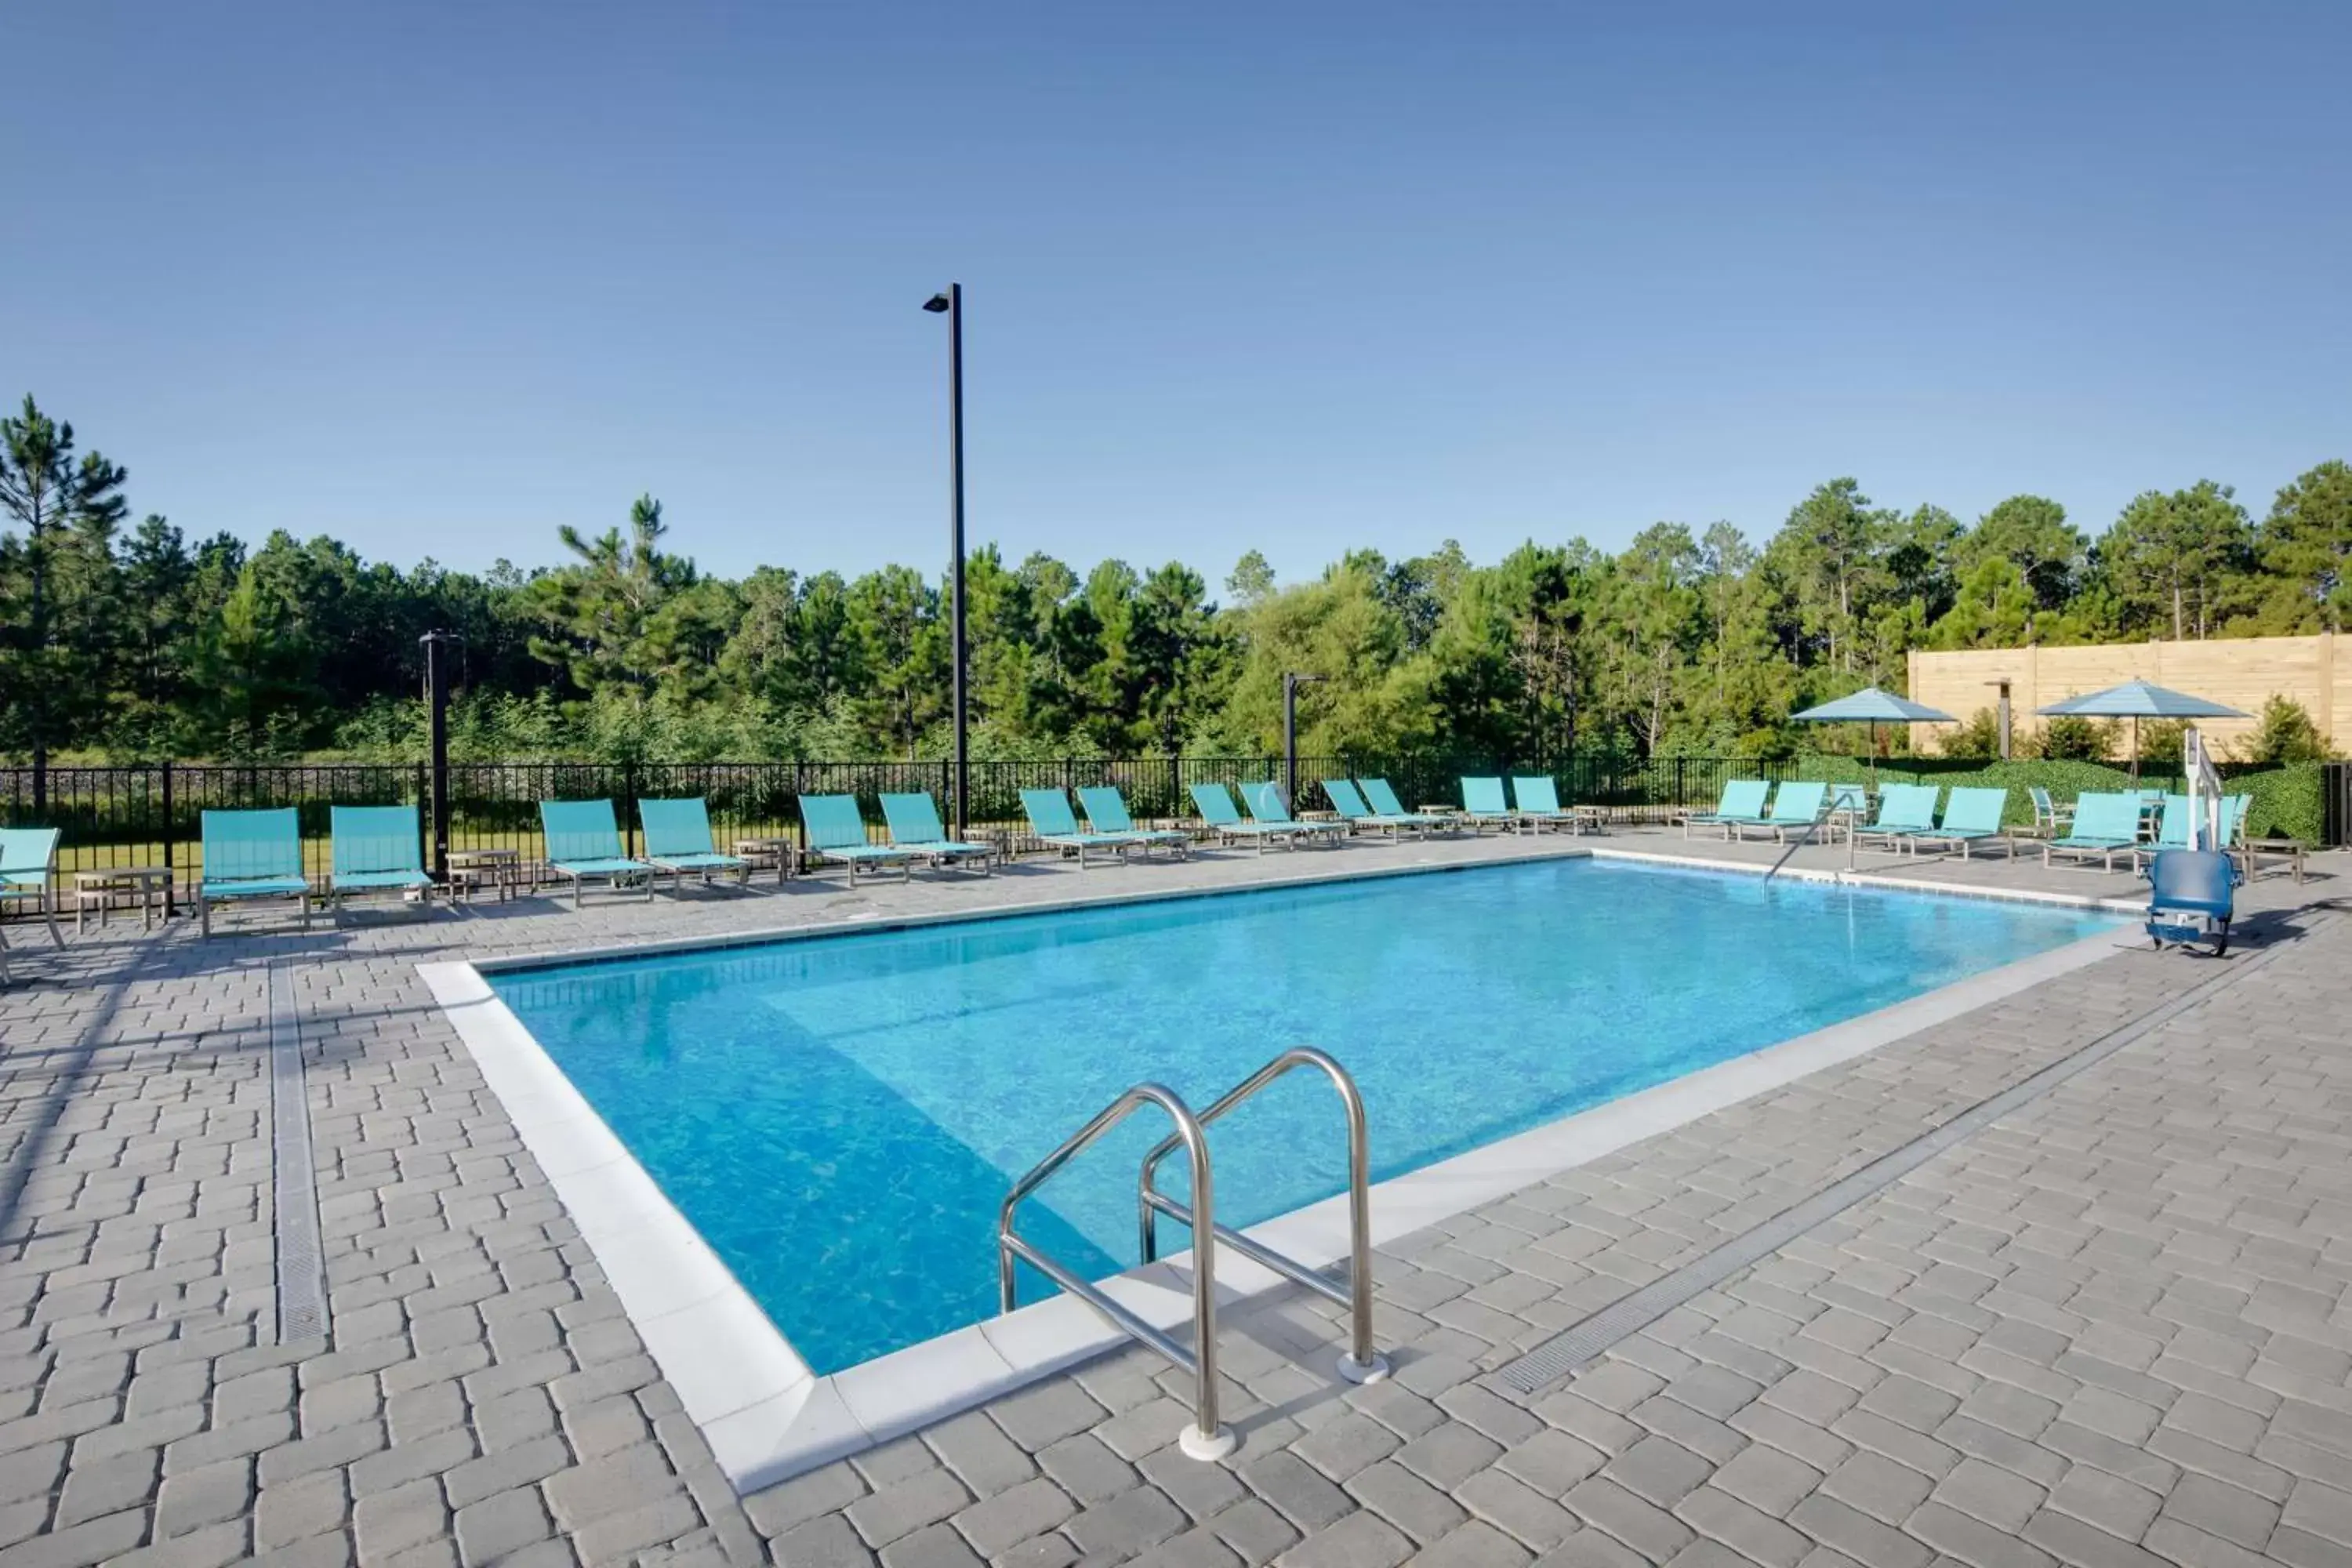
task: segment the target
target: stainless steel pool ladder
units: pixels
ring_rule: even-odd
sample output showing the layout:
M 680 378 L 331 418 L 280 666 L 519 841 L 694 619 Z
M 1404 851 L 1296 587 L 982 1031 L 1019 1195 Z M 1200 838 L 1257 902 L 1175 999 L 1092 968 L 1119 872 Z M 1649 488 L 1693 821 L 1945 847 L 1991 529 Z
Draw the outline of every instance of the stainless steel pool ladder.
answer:
M 1195 1377 L 1195 1422 L 1180 1437 L 1181 1451 L 1197 1459 L 1216 1459 L 1232 1452 L 1237 1440 L 1217 1417 L 1214 1257 L 1221 1242 L 1274 1271 L 1351 1309 L 1352 1349 L 1339 1358 L 1339 1370 L 1350 1382 L 1366 1383 L 1386 1376 L 1390 1365 L 1372 1347 L 1368 1186 L 1368 1135 L 1361 1099 L 1351 1079 L 1331 1057 L 1310 1047 L 1296 1047 L 1276 1058 L 1196 1117 L 1181 1097 L 1160 1084 L 1146 1082 L 1129 1089 L 1011 1187 L 1000 1208 L 998 1237 L 1001 1308 L 1010 1313 L 1016 1305 L 1016 1261 L 1024 1261 L 1118 1328 Z M 1297 1067 L 1323 1069 L 1340 1095 L 1349 1125 L 1350 1252 L 1349 1282 L 1345 1290 L 1318 1272 L 1214 1221 L 1213 1175 L 1204 1127 Z M 1017 1205 L 1086 1148 L 1147 1103 L 1168 1113 L 1176 1129 L 1146 1156 L 1139 1177 L 1139 1240 L 1144 1263 L 1157 1260 L 1156 1217 L 1162 1213 L 1190 1226 L 1192 1236 L 1193 1337 L 1191 1351 L 1033 1246 L 1013 1229 Z M 1187 1150 L 1193 1202 L 1189 1208 L 1152 1188 L 1158 1163 L 1181 1145 Z

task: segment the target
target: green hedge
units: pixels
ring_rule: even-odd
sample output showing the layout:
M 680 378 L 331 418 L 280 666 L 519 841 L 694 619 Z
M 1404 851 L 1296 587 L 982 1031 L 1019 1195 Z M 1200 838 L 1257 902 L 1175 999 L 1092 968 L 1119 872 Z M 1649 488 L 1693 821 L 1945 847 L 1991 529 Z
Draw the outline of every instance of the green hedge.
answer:
M 2082 793 L 2134 788 L 2128 771 L 2100 763 L 2073 761 L 2018 761 L 1955 765 L 1948 762 L 1921 766 L 1918 758 L 1881 763 L 1876 775 L 1884 781 L 1930 783 L 1945 786 L 1995 786 L 2010 790 L 2004 821 L 2016 826 L 2031 825 L 2032 815 L 2029 786 L 2042 785 L 2061 804 L 2072 803 Z M 2229 793 L 2251 795 L 2249 830 L 2252 837 L 2292 837 L 2316 845 L 2323 828 L 2323 764 L 2309 763 L 2231 774 L 2224 781 Z M 1799 759 L 1783 776 L 1835 783 L 1865 781 L 1869 775 L 1866 764 L 1859 758 L 1811 756 Z M 2181 789 L 2179 777 L 2145 773 L 2139 786 Z

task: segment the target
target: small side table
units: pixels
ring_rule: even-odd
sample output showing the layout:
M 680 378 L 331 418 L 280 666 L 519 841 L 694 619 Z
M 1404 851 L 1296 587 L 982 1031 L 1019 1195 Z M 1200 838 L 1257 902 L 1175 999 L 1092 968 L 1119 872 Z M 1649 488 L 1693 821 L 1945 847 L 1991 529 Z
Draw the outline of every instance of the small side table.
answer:
M 127 892 L 137 898 L 142 915 L 142 931 L 152 930 L 156 909 L 167 893 L 172 875 L 168 868 L 150 865 L 72 872 L 77 935 L 83 933 L 88 909 L 97 908 L 102 927 L 108 923 L 112 896 Z
M 780 887 L 791 877 L 797 852 L 797 842 L 792 836 L 761 836 L 736 839 L 732 853 L 750 862 L 754 871 L 773 865 Z
M 1609 811 L 1607 807 L 1592 805 L 1578 805 L 1570 807 L 1574 819 L 1573 832 L 1577 837 L 1588 832 L 1599 835 L 1606 835 L 1609 819 Z
M 2240 847 L 2246 879 L 2251 881 L 2256 872 L 2256 855 L 2268 855 L 2284 858 L 2290 862 L 2295 884 L 2300 885 L 2305 882 L 2306 846 L 2299 839 L 2281 837 L 2248 840 Z
M 449 894 L 453 901 L 467 900 L 485 889 L 495 889 L 501 902 L 511 898 L 518 884 L 520 858 L 520 851 L 509 848 L 478 848 L 450 851 L 447 859 L 450 882 Z

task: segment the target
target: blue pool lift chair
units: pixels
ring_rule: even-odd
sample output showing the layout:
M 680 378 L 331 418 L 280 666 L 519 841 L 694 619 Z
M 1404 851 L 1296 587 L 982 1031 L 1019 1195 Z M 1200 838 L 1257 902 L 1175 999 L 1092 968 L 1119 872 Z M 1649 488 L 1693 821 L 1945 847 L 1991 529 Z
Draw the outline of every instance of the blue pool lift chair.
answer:
M 1246 838 L 1255 842 L 1261 855 L 1270 841 L 1295 849 L 1302 831 L 1296 826 L 1279 826 L 1244 818 L 1226 787 L 1218 782 L 1189 785 L 1190 794 L 1207 828 L 1224 845 Z
M 2150 864 L 2150 900 L 2146 929 L 2158 950 L 2168 942 L 2183 945 L 2197 942 L 2210 942 L 2215 957 L 2226 954 L 2233 910 L 2235 871 L 2226 853 L 2220 850 L 2169 848 L 2158 852 Z
M 331 806 L 331 861 L 329 893 L 331 915 L 340 922 L 345 896 L 350 892 L 376 890 L 417 895 L 420 914 L 429 914 L 433 881 L 424 868 L 420 815 L 415 805 L 337 805 Z
M 1293 828 L 1305 837 L 1336 846 L 1349 835 L 1349 825 L 1344 820 L 1301 820 L 1292 817 L 1279 786 L 1270 780 L 1241 785 L 1241 794 L 1253 819 L 1267 826 Z
M 1722 826 L 1727 838 L 1734 825 L 1758 822 L 1765 819 L 1767 796 L 1771 785 L 1760 778 L 1727 781 L 1714 812 L 1682 813 L 1681 821 L 1686 839 L 1693 826 Z
M 1375 811 L 1354 784 L 1347 779 L 1327 779 L 1320 781 L 1325 793 L 1342 820 L 1357 831 L 1369 834 L 1375 831 L 1391 837 L 1405 833 L 1425 837 L 1438 823 L 1431 817 L 1413 814 L 1386 814 Z
M 575 910 L 581 907 L 585 885 L 591 879 L 603 879 L 615 893 L 641 882 L 647 902 L 653 898 L 654 868 L 646 861 L 628 857 L 618 832 L 614 806 L 609 799 L 540 802 L 546 860 L 553 874 L 571 881 Z
M 61 830 L 53 827 L 0 829 L 0 913 L 14 900 L 32 900 L 45 920 L 54 945 L 63 947 L 63 938 L 56 918 L 55 860 Z M 0 984 L 9 981 L 5 934 L 0 934 Z
M 893 846 L 938 868 L 962 867 L 990 876 L 995 853 L 990 845 L 950 840 L 932 796 L 928 792 L 884 793 L 879 797 Z
M 1379 816 L 1391 819 L 1415 816 L 1433 823 L 1437 831 L 1455 832 L 1460 826 L 1460 817 L 1451 811 L 1428 811 L 1407 813 L 1388 780 L 1381 776 L 1356 780 L 1366 801 Z
M 700 797 L 640 798 L 638 805 L 646 860 L 657 873 L 666 871 L 673 878 L 673 897 L 680 895 L 684 875 L 698 872 L 707 885 L 715 873 L 733 872 L 739 886 L 748 887 L 751 866 L 746 858 L 717 851 L 705 799 Z
M 1173 856 L 1189 858 L 1192 836 L 1181 829 L 1141 828 L 1135 824 L 1120 790 L 1114 785 L 1081 786 L 1076 793 L 1090 826 L 1099 833 L 1123 835 L 1141 844 L 1147 855 L 1154 848 L 1165 849 Z
M 2052 865 L 2054 854 L 2084 860 L 2096 855 L 2104 869 L 2112 868 L 2116 854 L 2124 854 L 2128 864 L 2138 838 L 2142 803 L 2137 794 L 2126 792 L 2085 792 L 2077 797 L 2074 814 L 2065 834 L 2043 841 L 2043 865 Z
M 870 841 L 855 795 L 803 795 L 799 802 L 810 856 L 816 861 L 833 860 L 846 865 L 850 886 L 856 887 L 859 867 L 895 867 L 910 880 L 913 855 L 903 847 L 874 845 Z
M 308 931 L 311 889 L 304 872 L 297 809 L 289 807 L 266 810 L 205 810 L 201 817 L 202 874 L 196 889 L 201 935 L 209 938 L 212 904 L 255 898 L 291 897 L 297 903 L 301 929 Z
M 1075 853 L 1081 870 L 1088 865 L 1088 852 L 1108 853 L 1123 862 L 1130 850 L 1139 847 L 1139 838 L 1131 834 L 1088 831 L 1080 827 L 1066 793 L 1062 789 L 1025 788 L 1019 792 L 1034 838 L 1055 849 Z

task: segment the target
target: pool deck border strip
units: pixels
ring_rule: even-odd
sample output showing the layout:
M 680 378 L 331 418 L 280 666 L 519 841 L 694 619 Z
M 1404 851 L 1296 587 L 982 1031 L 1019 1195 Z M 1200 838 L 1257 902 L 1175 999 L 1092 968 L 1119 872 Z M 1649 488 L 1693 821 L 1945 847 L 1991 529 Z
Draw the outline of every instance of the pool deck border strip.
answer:
M 268 1071 L 271 1110 L 272 1189 L 276 1272 L 276 1340 L 280 1346 L 325 1340 L 331 1331 L 322 1237 L 298 1004 L 286 964 L 273 961 L 267 965 L 267 993 L 269 1030 Z
M 2246 956 L 2182 994 L 2148 1009 L 2015 1083 L 1978 1102 L 1775 1215 L 1587 1317 L 1491 1373 L 1489 1380 L 1522 1400 L 1538 1394 L 1591 1362 L 1622 1341 L 1902 1178 L 1947 1150 L 2004 1117 L 2030 1106 L 2066 1082 L 2267 965 L 2283 948 L 2275 943 Z
M 492 989 L 486 975 L 582 962 L 578 957 L 532 956 L 522 961 L 440 962 L 416 966 L 595 1255 L 636 1330 L 738 1491 L 748 1492 L 891 1439 L 1131 1342 L 1076 1299 L 1060 1295 L 830 1374 L 816 1374 Z M 1377 1247 L 1645 1139 L 2105 958 L 2117 944 L 2103 932 L 1688 1074 L 1373 1185 L 1372 1241 Z M 856 918 L 745 939 L 690 940 L 599 951 L 614 959 L 1246 890 L 1173 889 L 882 921 Z M 1339 1262 L 1349 1250 L 1343 1194 L 1251 1226 L 1245 1233 L 1313 1268 Z M 1173 1331 L 1191 1318 L 1189 1251 L 1104 1280 L 1104 1289 L 1153 1325 Z M 1220 1310 L 1292 1286 L 1270 1271 L 1229 1252 L 1219 1263 Z M 1285 879 L 1278 887 L 1591 855 L 1581 847 L 1465 863 L 1422 864 Z M 1900 890 L 1942 894 L 1941 887 L 1912 883 Z M 1625 861 L 1679 859 L 1618 851 Z

